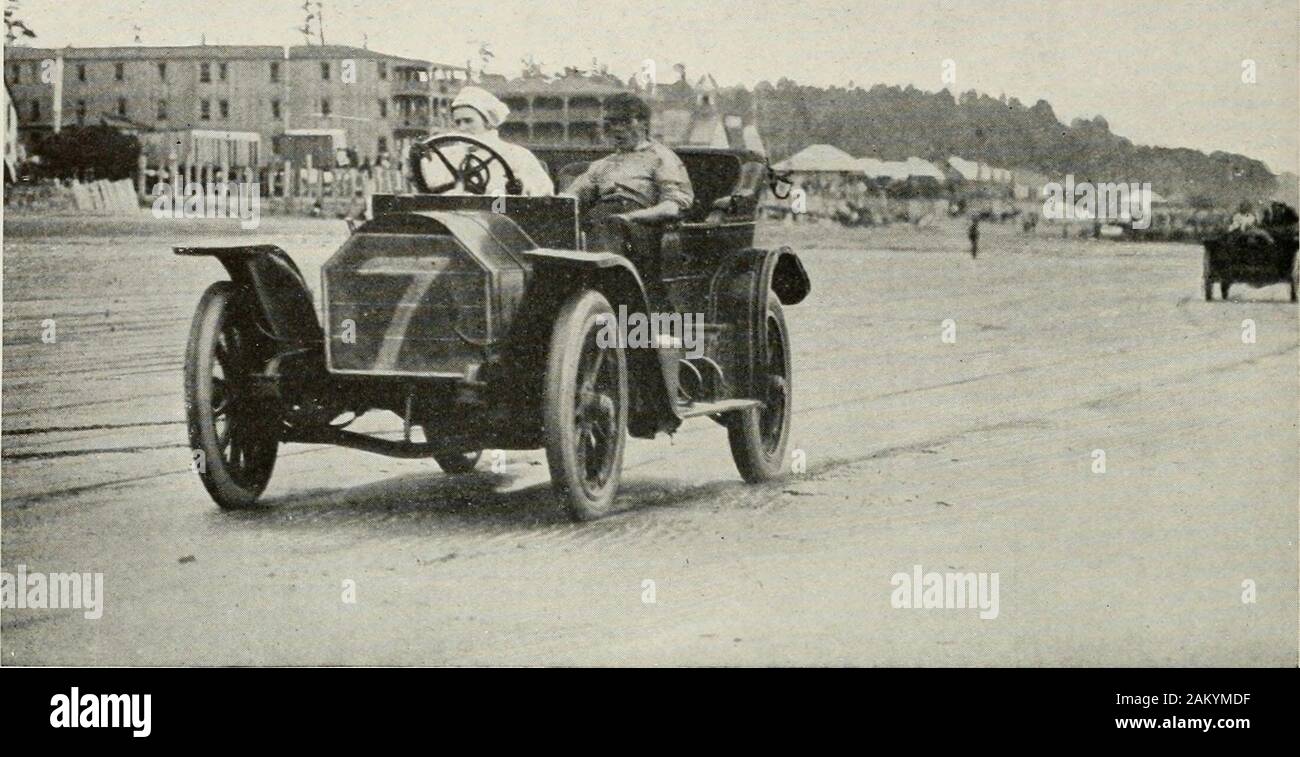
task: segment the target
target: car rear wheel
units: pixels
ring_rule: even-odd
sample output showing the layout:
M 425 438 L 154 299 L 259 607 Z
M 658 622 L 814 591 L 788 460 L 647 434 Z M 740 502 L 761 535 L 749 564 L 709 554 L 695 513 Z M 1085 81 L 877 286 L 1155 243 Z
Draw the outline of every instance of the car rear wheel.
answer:
M 731 413 L 727 420 L 728 436 L 733 459 L 743 479 L 750 483 L 769 481 L 780 476 L 784 467 L 785 450 L 788 442 L 792 411 L 791 391 L 792 381 L 792 367 L 787 329 L 780 301 L 773 295 L 769 295 L 766 317 L 766 347 L 756 380 L 763 406 Z
M 461 474 L 473 471 L 480 458 L 482 450 L 459 453 L 438 453 L 433 456 L 435 460 L 446 474 Z
M 186 353 L 184 376 L 188 429 L 194 468 L 214 501 L 223 508 L 245 508 L 254 504 L 269 482 L 278 452 L 280 424 L 275 408 L 255 395 L 249 376 L 260 369 L 253 333 L 255 328 L 233 282 L 223 281 L 212 284 L 201 298 L 193 320 Z
M 603 320 L 614 317 L 609 301 L 597 291 L 586 290 L 573 295 L 560 310 L 551 334 L 543 404 L 546 453 L 554 489 L 563 499 L 568 513 L 576 520 L 589 520 L 606 514 L 611 509 L 619 484 L 626 437 L 628 406 L 628 382 L 626 356 L 622 347 L 603 347 L 596 342 Z

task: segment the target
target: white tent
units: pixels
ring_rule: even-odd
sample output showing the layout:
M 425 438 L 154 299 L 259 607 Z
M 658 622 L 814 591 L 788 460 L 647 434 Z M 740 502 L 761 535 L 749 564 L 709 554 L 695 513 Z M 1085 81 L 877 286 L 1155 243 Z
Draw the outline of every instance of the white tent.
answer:
M 905 163 L 909 177 L 927 177 L 936 179 L 942 182 L 946 178 L 943 172 L 931 163 L 918 157 L 909 157 Z
M 859 171 L 872 178 L 883 178 L 891 180 L 905 180 L 912 177 L 930 177 L 943 182 L 945 176 L 939 169 L 925 160 L 915 157 L 910 158 L 905 161 L 882 161 L 874 158 L 866 157 L 855 161 Z
M 852 156 L 836 147 L 824 144 L 815 144 L 774 165 L 774 170 L 807 173 L 829 172 L 834 173 L 855 173 L 859 170 L 855 160 Z

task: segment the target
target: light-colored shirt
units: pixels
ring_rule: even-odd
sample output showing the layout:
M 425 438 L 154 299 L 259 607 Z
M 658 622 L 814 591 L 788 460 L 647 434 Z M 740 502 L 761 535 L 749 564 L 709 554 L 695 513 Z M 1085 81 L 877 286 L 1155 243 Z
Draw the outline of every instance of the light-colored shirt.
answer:
M 692 185 L 684 165 L 671 149 L 657 142 L 644 140 L 632 150 L 616 152 L 591 164 L 568 188 L 564 194 L 576 197 L 584 203 L 592 203 L 614 197 L 629 199 L 646 209 L 665 201 L 671 201 L 684 211 L 689 209 L 694 201 Z
M 1243 231 L 1256 225 L 1257 219 L 1254 213 L 1249 212 L 1243 213 L 1239 212 L 1233 216 L 1229 231 L 1239 230 Z

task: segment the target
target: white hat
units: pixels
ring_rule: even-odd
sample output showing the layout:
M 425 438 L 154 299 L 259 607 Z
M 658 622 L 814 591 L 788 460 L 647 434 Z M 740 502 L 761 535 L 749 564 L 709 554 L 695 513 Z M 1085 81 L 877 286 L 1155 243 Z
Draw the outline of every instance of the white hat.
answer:
M 450 106 L 453 111 L 459 107 L 469 107 L 479 112 L 490 129 L 497 129 L 508 117 L 510 110 L 503 102 L 487 91 L 478 87 L 468 86 L 462 88 Z

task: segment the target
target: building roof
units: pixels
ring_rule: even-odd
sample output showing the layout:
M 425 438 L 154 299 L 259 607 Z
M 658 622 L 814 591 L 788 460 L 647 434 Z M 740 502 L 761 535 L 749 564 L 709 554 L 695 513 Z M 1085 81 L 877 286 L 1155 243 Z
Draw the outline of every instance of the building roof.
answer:
M 556 95 L 560 96 L 588 94 L 596 96 L 630 91 L 625 87 L 613 84 L 607 80 L 590 78 L 583 76 L 568 76 L 555 78 L 545 77 L 522 77 L 510 80 L 503 84 L 496 82 L 484 82 L 483 86 L 497 96 L 520 95 Z
M 61 54 L 66 58 L 85 60 L 109 60 L 113 61 L 140 60 L 156 61 L 182 59 L 207 60 L 225 59 L 283 60 L 285 47 L 270 45 L 189 45 L 185 46 L 131 46 L 46 48 L 24 47 L 5 47 L 5 58 L 9 60 L 43 60 Z M 297 45 L 289 47 L 290 60 L 338 59 L 347 58 L 375 59 L 421 66 L 464 70 L 464 66 L 458 66 L 392 55 L 368 49 L 343 45 Z
M 811 172 L 858 172 L 857 162 L 851 155 L 836 147 L 825 144 L 815 144 L 776 164 L 775 169 L 782 171 Z

